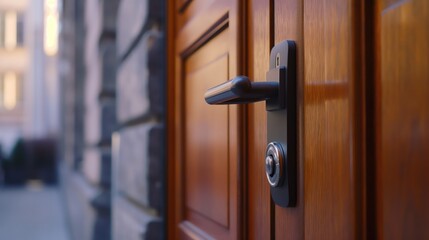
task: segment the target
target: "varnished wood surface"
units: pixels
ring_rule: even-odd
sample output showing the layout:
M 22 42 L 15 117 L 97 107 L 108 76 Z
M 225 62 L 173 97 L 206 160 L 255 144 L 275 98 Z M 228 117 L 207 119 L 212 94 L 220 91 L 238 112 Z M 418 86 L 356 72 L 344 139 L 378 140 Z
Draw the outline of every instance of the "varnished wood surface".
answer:
M 175 0 L 179 2 L 177 5 L 176 13 L 180 13 L 176 15 L 174 23 L 177 29 L 182 29 L 186 23 L 187 24 L 193 18 L 197 15 L 198 11 L 202 12 L 201 10 L 208 7 L 211 2 L 213 2 L 213 0 Z
M 382 1 L 383 8 L 378 12 L 381 22 L 381 60 L 380 64 L 381 72 L 381 80 L 378 91 L 379 107 L 378 115 L 379 123 L 377 134 L 380 144 L 377 148 L 377 215 L 378 239 L 429 239 L 429 179 L 428 175 L 429 167 L 429 17 L 429 2 L 425 0 L 411 0 L 409 1 Z
M 354 133 L 355 126 L 352 118 L 356 105 L 353 96 L 355 79 L 352 62 L 353 52 L 352 1 L 334 0 L 304 0 L 304 62 L 303 137 L 304 195 L 304 219 L 305 239 L 355 239 L 358 225 L 356 223 L 356 161 L 362 161 L 354 157 L 354 149 L 356 145 Z M 329 92 L 333 85 L 343 86 L 335 90 L 335 95 L 330 96 Z
M 228 77 L 228 55 L 226 38 L 228 33 L 223 32 L 187 59 L 185 66 L 185 99 L 184 103 L 185 115 L 184 144 L 185 150 L 184 163 L 185 206 L 189 215 L 196 214 L 208 219 L 223 227 L 229 228 L 229 184 L 228 172 L 230 159 L 229 158 L 228 133 L 229 127 L 227 106 L 208 106 L 204 100 L 204 93 L 209 88 L 223 83 Z
M 241 161 L 242 140 L 241 135 L 241 114 L 238 106 L 212 106 L 205 103 L 204 98 L 205 90 L 237 75 L 242 63 L 237 59 L 240 54 L 237 42 L 240 37 L 237 16 L 238 7 L 235 1 L 196 1 L 190 2 L 185 9 L 170 7 L 170 13 L 175 17 L 172 21 L 174 28 L 169 30 L 173 40 L 173 61 L 168 72 L 175 72 L 169 79 L 169 86 L 173 88 L 169 101 L 169 143 L 173 145 L 170 149 L 169 164 L 174 168 L 170 170 L 169 183 L 170 208 L 168 217 L 169 239 L 241 239 L 242 196 Z
M 296 207 L 292 208 L 283 208 L 276 206 L 274 219 L 275 221 L 275 239 L 304 239 L 304 156 L 304 152 L 307 148 L 303 144 L 303 137 L 304 129 L 301 123 L 303 123 L 303 110 L 305 106 L 303 101 L 304 65 L 304 54 L 303 31 L 303 24 L 302 20 L 303 12 L 303 1 L 297 0 L 281 1 L 283 0 L 275 0 L 274 5 L 274 43 L 276 44 L 287 39 L 295 41 L 297 50 L 297 99 L 298 97 L 297 105 L 298 112 L 297 121 L 298 125 L 297 136 L 298 145 L 297 164 L 297 194 L 298 194 Z
M 207 35 L 214 26 L 216 26 L 218 21 L 224 17 L 222 16 L 228 15 L 230 12 L 231 3 L 226 0 L 219 0 L 217 1 L 207 1 L 200 4 L 201 8 L 196 9 L 193 15 L 189 17 L 188 21 L 182 26 L 177 26 L 177 28 L 181 30 L 177 32 L 175 43 L 176 41 L 176 52 L 182 54 L 186 54 L 186 50 L 196 43 L 201 38 Z M 191 5 L 195 4 L 192 1 Z M 181 16 L 182 14 L 177 15 Z
M 229 45 L 228 30 L 224 30 L 185 59 L 184 64 L 184 83 L 183 122 L 184 126 L 183 133 L 183 161 L 181 161 L 182 168 L 184 212 L 184 220 L 188 221 L 198 228 L 200 232 L 204 232 L 215 239 L 233 239 L 237 238 L 238 198 L 237 192 L 238 176 L 237 169 L 238 157 L 236 153 L 240 146 L 233 140 L 238 138 L 230 135 L 237 135 L 236 118 L 230 111 L 236 111 L 236 108 L 227 106 L 209 106 L 204 99 L 204 93 L 208 88 L 221 84 L 229 79 Z
M 247 162 L 248 166 L 247 171 L 247 222 L 248 230 L 246 232 L 248 239 L 274 239 L 274 233 L 271 228 L 274 223 L 272 218 L 274 217 L 272 209 L 274 206 L 271 201 L 269 185 L 266 178 L 264 162 L 265 150 L 267 144 L 266 113 L 264 101 L 259 103 L 249 104 L 247 116 L 248 121 L 247 136 L 248 153 Z M 269 67 L 269 55 L 272 44 L 271 29 L 272 23 L 269 17 L 273 17 L 269 0 L 252 0 L 247 7 L 248 23 L 247 22 L 248 50 L 248 74 L 250 78 L 255 81 L 265 81 L 265 76 L 266 72 Z
M 425 103 L 429 102 L 429 60 L 428 3 L 424 0 L 379 0 L 377 6 L 381 7 L 374 19 L 367 16 L 374 7 L 368 1 L 338 0 L 253 0 L 240 5 L 235 3 L 233 12 L 226 1 L 199 1 L 185 9 L 181 20 L 175 23 L 174 78 L 169 80 L 174 85 L 171 114 L 176 119 L 168 125 L 175 130 L 169 134 L 169 143 L 174 145 L 169 161 L 173 161 L 175 177 L 183 173 L 179 159 L 185 159 L 192 146 L 187 149 L 180 144 L 186 142 L 185 135 L 202 134 L 188 130 L 194 124 L 217 119 L 201 120 L 198 114 L 206 111 L 192 111 L 186 116 L 197 120 L 189 124 L 182 112 L 191 106 L 179 99 L 187 99 L 186 90 L 197 93 L 207 86 L 197 81 L 202 77 L 197 74 L 186 75 L 186 61 L 216 37 L 205 38 L 222 21 L 229 22 L 218 32 L 229 31 L 228 38 L 222 42 L 228 45 L 227 55 L 223 55 L 214 47 L 189 66 L 206 74 L 212 72 L 213 78 L 225 75 L 225 58 L 228 58 L 228 78 L 244 73 L 256 81 L 263 81 L 268 67 L 269 51 L 273 44 L 289 38 L 298 42 L 298 206 L 292 209 L 277 208 L 271 201 L 262 159 L 265 153 L 266 141 L 266 120 L 265 105 L 261 103 L 247 105 L 246 123 L 240 117 L 240 108 L 233 107 L 228 111 L 229 125 L 228 159 L 237 158 L 235 168 L 229 164 L 229 183 L 238 198 L 219 199 L 219 211 L 206 210 L 201 207 L 207 196 L 199 196 L 203 190 L 189 191 L 185 186 L 196 180 L 206 184 L 208 191 L 216 191 L 215 199 L 225 195 L 225 182 L 214 180 L 216 176 L 226 174 L 212 170 L 213 175 L 170 178 L 174 185 L 173 191 L 177 200 L 168 203 L 177 210 L 171 215 L 176 221 L 168 227 L 176 232 L 179 222 L 183 235 L 176 235 L 171 239 L 192 239 L 213 237 L 202 229 L 217 229 L 212 225 L 235 227 L 235 239 L 356 239 L 375 236 L 366 232 L 376 228 L 379 239 L 429 239 L 426 227 L 429 223 L 427 175 L 429 150 L 429 109 Z M 367 229 L 365 220 L 376 215 L 376 222 Z M 187 194 L 196 198 L 190 202 L 190 208 L 182 210 L 187 201 Z M 242 37 L 238 25 L 246 22 L 246 35 Z M 226 219 L 225 205 L 229 212 L 236 211 L 236 217 Z M 203 168 L 194 160 L 187 172 L 195 172 L 192 167 Z M 224 153 L 212 152 L 215 158 L 226 158 Z M 247 70 L 243 72 L 242 59 L 247 59 Z M 210 166 L 216 169 L 224 168 L 225 162 L 218 162 L 219 166 Z M 239 152 L 247 149 L 245 162 Z M 214 115 L 225 119 L 225 112 Z M 375 204 L 376 214 L 372 212 L 371 204 Z M 242 6 L 246 15 L 238 13 Z M 239 142 L 244 135 L 247 142 Z M 201 58 L 212 60 L 205 63 Z M 375 64 L 370 67 L 368 61 Z

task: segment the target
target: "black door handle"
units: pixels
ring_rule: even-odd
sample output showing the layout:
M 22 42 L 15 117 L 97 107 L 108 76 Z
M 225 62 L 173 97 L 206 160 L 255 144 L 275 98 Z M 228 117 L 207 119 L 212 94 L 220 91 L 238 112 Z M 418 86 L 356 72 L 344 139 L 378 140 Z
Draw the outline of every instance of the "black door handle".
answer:
M 279 82 L 251 82 L 249 78 L 245 76 L 238 76 L 230 80 L 217 86 L 211 88 L 206 91 L 205 95 L 205 99 L 208 104 L 240 104 L 251 103 L 266 100 L 272 98 L 276 98 L 278 94 Z
M 270 185 L 272 199 L 278 205 L 284 207 L 292 207 L 296 205 L 296 193 L 297 137 L 297 116 L 296 71 L 296 49 L 295 42 L 290 40 L 286 40 L 274 46 L 271 51 L 269 69 L 267 73 L 265 82 L 252 82 L 247 76 L 238 76 L 226 82 L 207 90 L 205 94 L 205 99 L 208 104 L 243 104 L 266 100 L 267 120 L 267 140 L 268 144 L 265 157 L 261 158 L 264 162 L 267 179 Z
M 284 108 L 284 99 L 286 93 L 285 89 L 286 85 L 282 80 L 285 76 L 285 67 L 279 67 L 269 71 L 267 74 L 267 82 L 252 82 L 247 76 L 238 76 L 226 82 L 207 90 L 205 94 L 205 101 L 209 104 L 215 105 L 224 104 L 245 104 L 260 101 L 267 101 L 267 110 L 276 110 Z

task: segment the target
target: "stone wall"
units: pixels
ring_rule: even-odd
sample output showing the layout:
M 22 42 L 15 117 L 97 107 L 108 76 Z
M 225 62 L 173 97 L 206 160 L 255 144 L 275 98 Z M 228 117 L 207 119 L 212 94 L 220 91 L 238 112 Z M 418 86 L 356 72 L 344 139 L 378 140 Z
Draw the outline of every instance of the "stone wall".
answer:
M 111 134 L 117 128 L 116 115 L 115 87 L 116 75 L 116 43 L 115 28 L 118 0 L 74 0 L 64 2 L 62 19 L 64 26 L 61 36 L 60 47 L 60 64 L 64 69 L 60 72 L 60 76 L 63 80 L 62 94 L 63 98 L 62 111 L 63 121 L 63 162 L 61 172 L 62 183 L 67 203 L 70 220 L 70 228 L 73 239 L 111 239 Z
M 62 15 L 61 14 L 62 28 L 59 41 L 59 55 L 58 60 L 60 85 L 61 111 L 61 151 L 60 174 L 59 174 L 67 210 L 69 214 L 70 232 L 73 239 L 91 239 L 92 231 L 91 224 L 94 222 L 95 216 L 89 201 L 96 193 L 83 178 L 79 171 L 83 156 L 83 141 L 84 137 L 83 120 L 83 111 L 84 97 L 83 86 L 85 78 L 85 66 L 83 63 L 83 53 L 85 36 L 84 25 L 84 0 L 74 0 L 70 1 L 64 1 Z
M 116 136 L 118 138 L 114 168 L 113 217 L 113 239 L 161 239 L 165 238 L 163 219 L 165 212 L 164 198 L 166 169 L 165 164 L 164 137 L 166 60 L 165 55 L 165 4 L 161 1 L 124 0 L 120 2 L 117 25 L 117 53 L 119 61 L 117 72 L 117 118 L 120 127 Z
M 64 2 L 62 15 L 63 27 L 60 40 L 60 77 L 62 84 L 62 162 L 60 175 L 68 210 L 70 227 L 73 239 L 83 240 L 88 239 L 164 239 L 166 234 L 164 226 L 165 204 L 165 140 L 165 96 L 166 89 L 165 29 L 166 9 L 164 1 L 156 0 L 72 0 Z M 113 131 L 115 137 L 114 152 L 111 143 Z

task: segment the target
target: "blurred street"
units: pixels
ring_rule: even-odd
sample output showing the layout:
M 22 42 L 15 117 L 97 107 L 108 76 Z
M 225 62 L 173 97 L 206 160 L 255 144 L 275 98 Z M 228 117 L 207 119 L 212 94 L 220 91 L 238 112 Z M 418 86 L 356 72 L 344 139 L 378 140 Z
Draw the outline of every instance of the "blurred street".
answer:
M 66 226 L 64 207 L 62 205 L 59 190 L 55 187 L 44 187 L 38 184 L 34 184 L 26 187 L 14 188 L 0 188 L 0 239 L 15 240 L 68 240 L 68 230 Z

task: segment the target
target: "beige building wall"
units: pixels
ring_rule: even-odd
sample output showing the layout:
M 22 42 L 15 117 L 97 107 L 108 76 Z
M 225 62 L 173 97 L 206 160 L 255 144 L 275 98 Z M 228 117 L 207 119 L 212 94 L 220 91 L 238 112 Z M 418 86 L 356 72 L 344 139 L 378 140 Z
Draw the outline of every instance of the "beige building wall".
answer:
M 4 152 L 9 152 L 15 141 L 23 133 L 25 109 L 21 101 L 12 109 L 6 109 L 3 107 L 0 108 L 0 143 L 2 146 Z M 25 83 L 27 79 L 29 53 L 24 39 L 24 47 L 10 48 L 0 47 L 0 75 L 3 76 L 6 74 L 11 72 L 19 74 L 22 78 L 22 83 Z M 0 10 L 2 13 L 15 12 L 20 12 L 26 15 L 28 6 L 28 0 L 17 0 L 13 1 L 7 0 L 0 0 Z M 5 98 L 3 93 L 1 97 Z
M 12 73 L 18 75 L 17 88 L 17 102 L 16 106 L 6 108 L 0 104 L 0 142 L 4 154 L 8 155 L 16 141 L 19 137 L 28 138 L 39 138 L 56 135 L 58 128 L 58 83 L 56 71 L 56 61 L 55 56 L 51 57 L 47 57 L 44 52 L 43 44 L 44 18 L 44 0 L 0 0 L 0 13 L 18 13 L 23 15 L 23 45 L 14 47 L 0 47 L 0 76 Z M 1 80 L 0 82 L 0 95 L 5 95 L 7 91 L 1 88 Z

